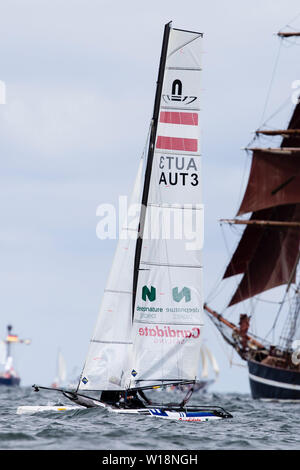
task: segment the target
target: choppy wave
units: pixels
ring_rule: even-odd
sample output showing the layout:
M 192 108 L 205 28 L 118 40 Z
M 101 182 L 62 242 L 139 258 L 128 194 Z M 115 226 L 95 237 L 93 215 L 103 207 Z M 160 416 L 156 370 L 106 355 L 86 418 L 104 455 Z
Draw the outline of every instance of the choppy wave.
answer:
M 30 388 L 0 388 L 0 449 L 39 450 L 169 450 L 223 450 L 227 449 L 244 450 L 266 450 L 270 449 L 283 450 L 299 449 L 299 427 L 300 403 L 264 402 L 253 400 L 249 395 L 233 394 L 194 394 L 190 404 L 197 404 L 221 406 L 233 415 L 233 419 L 199 423 L 170 421 L 142 416 L 128 416 L 111 414 L 104 410 L 92 409 L 75 410 L 64 412 L 47 412 L 31 415 L 16 415 L 17 406 L 29 405 L 70 404 L 66 399 L 49 392 L 36 393 Z

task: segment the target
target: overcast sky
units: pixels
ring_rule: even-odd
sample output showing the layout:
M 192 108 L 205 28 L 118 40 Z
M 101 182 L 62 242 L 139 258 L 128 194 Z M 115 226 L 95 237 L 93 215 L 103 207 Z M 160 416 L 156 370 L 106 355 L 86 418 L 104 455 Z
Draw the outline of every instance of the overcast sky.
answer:
M 204 266 L 205 297 L 211 294 L 238 239 L 229 228 L 220 229 L 218 219 L 235 216 L 250 161 L 243 149 L 250 141 L 256 128 L 287 100 L 287 104 L 279 118 L 280 127 L 286 125 L 291 109 L 292 82 L 300 78 L 299 43 L 286 42 L 280 49 L 278 65 L 266 108 L 265 104 L 279 47 L 279 39 L 273 34 L 289 23 L 294 27 L 300 26 L 300 17 L 291 22 L 300 12 L 299 2 L 295 0 L 208 0 L 164 0 L 115 2 L 100 0 L 0 0 L 0 79 L 6 83 L 6 104 L 0 104 L 0 208 L 1 220 L 0 243 L 0 332 L 2 338 L 9 322 L 20 337 L 33 339 L 31 346 L 15 345 L 16 361 L 24 386 L 36 383 L 49 385 L 55 376 L 56 356 L 59 348 L 65 357 L 69 373 L 82 367 L 95 322 L 116 241 L 100 241 L 96 236 L 97 208 L 101 203 L 117 204 L 118 196 L 129 194 L 145 142 L 152 112 L 164 24 L 172 20 L 174 27 L 204 32 L 202 129 L 203 175 L 205 219 Z M 221 367 L 220 378 L 212 390 L 249 392 L 246 368 L 230 365 L 231 351 L 222 341 L 207 318 L 206 338 Z M 222 292 L 211 303 L 212 308 L 223 309 L 232 292 Z M 242 363 L 233 355 L 234 362 Z

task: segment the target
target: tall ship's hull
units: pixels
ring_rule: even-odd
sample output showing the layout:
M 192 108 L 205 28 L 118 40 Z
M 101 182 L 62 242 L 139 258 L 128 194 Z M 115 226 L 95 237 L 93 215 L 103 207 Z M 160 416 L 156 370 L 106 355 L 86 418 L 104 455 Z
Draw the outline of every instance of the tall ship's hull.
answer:
M 6 386 L 19 386 L 20 384 L 20 378 L 18 377 L 12 377 L 14 376 L 8 377 L 0 376 L 0 387 L 1 385 Z
M 277 347 L 261 343 L 244 329 L 241 322 L 237 325 L 228 321 L 228 320 L 205 304 L 204 308 L 219 330 L 225 341 L 232 346 L 241 358 L 247 362 L 251 394 L 254 399 L 285 400 L 300 400 L 300 350 L 296 350 L 293 354 L 288 351 L 282 350 Z M 247 317 L 245 314 L 240 317 Z
M 249 379 L 252 397 L 256 399 L 291 400 L 300 400 L 300 371 L 294 371 L 263 364 L 253 360 L 248 360 Z

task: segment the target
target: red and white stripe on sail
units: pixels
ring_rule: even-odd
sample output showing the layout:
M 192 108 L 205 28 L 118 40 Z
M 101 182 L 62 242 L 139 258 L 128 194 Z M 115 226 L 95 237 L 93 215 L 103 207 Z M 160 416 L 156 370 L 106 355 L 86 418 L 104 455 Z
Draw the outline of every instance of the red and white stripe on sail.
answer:
M 159 121 L 157 134 L 156 149 L 165 150 L 185 152 L 198 152 L 199 129 L 198 126 L 198 113 L 196 112 L 161 111 Z

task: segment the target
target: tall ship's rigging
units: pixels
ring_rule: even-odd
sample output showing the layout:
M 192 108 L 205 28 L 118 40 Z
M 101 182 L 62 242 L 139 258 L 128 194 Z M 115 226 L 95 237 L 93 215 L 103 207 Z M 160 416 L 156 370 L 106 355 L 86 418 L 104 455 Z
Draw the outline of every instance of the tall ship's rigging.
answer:
M 244 231 L 225 271 L 223 279 L 240 275 L 241 279 L 226 308 L 224 315 L 213 310 L 210 305 L 205 304 L 205 310 L 225 339 L 247 363 L 252 398 L 294 400 L 300 400 L 300 294 L 299 271 L 300 214 L 300 103 L 299 98 L 286 129 L 258 129 L 255 138 L 262 136 L 280 138 L 280 146 L 266 148 L 251 146 L 246 149 L 252 156 L 250 173 L 247 186 L 236 218 L 221 220 L 232 225 L 246 225 Z M 271 326 L 273 333 L 278 326 L 279 318 L 283 317 L 282 331 L 276 341 L 270 340 L 267 336 L 262 339 L 251 332 L 258 315 L 265 315 L 262 303 L 254 302 L 260 294 L 279 286 L 285 286 L 282 298 L 275 310 L 275 317 Z M 231 322 L 226 309 L 237 304 L 240 312 L 239 325 Z M 282 41 L 300 36 L 300 32 L 292 31 L 277 33 Z M 251 213 L 250 218 L 245 219 L 244 215 Z

